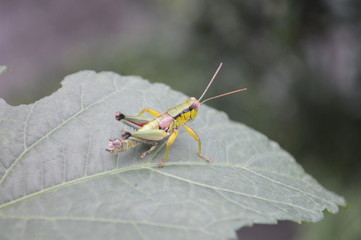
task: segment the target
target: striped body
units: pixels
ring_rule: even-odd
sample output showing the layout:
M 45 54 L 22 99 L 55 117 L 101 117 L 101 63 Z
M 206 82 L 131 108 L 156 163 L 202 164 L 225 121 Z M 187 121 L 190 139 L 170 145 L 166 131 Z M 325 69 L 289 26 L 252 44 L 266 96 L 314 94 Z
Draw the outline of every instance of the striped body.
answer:
M 113 142 L 118 145 L 116 151 L 114 151 L 110 148 L 111 149 L 107 151 L 116 152 L 122 152 L 133 148 L 142 143 L 152 144 L 153 143 L 159 141 L 173 133 L 174 131 L 179 129 L 180 126 L 185 124 L 189 121 L 193 120 L 197 115 L 199 107 L 199 102 L 193 97 L 188 99 L 184 102 L 172 108 L 150 120 L 140 119 L 135 117 L 129 116 L 122 119 L 122 122 L 132 127 L 139 127 L 135 132 L 131 133 L 131 136 L 126 139 L 115 139 Z M 164 130 L 166 134 L 162 139 L 157 139 L 153 140 L 154 136 L 154 132 L 148 130 Z M 142 137 L 134 137 L 137 135 L 142 133 L 143 131 Z
M 186 124 L 187 122 L 192 120 L 197 116 L 199 107 L 195 107 L 194 104 L 196 101 L 199 102 L 194 98 L 190 98 L 185 101 L 185 102 L 167 110 L 166 114 L 170 116 L 180 125 Z
M 154 129 L 160 129 L 165 130 L 168 134 L 172 133 L 176 129 L 185 124 L 189 121 L 193 120 L 196 116 L 198 112 L 193 106 L 193 104 L 196 100 L 193 98 L 188 98 L 185 102 L 167 110 L 167 111 L 158 116 L 137 130 L 138 131 L 142 131 Z

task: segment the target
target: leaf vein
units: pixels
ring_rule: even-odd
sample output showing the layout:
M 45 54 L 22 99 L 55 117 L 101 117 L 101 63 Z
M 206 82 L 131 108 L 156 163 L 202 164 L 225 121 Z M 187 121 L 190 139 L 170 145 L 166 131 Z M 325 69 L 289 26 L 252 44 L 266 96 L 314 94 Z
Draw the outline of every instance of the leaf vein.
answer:
M 312 212 L 313 214 L 313 211 L 309 209 L 301 207 L 302 206 L 295 205 L 291 203 L 283 202 L 278 201 L 264 198 L 259 196 L 247 194 L 246 193 L 238 192 L 233 190 L 221 188 L 219 187 L 213 186 L 198 182 L 187 179 L 177 176 L 167 173 L 166 173 L 163 171 L 156 170 L 151 168 L 146 168 L 150 170 L 166 176 L 186 182 L 190 183 L 207 188 L 211 189 L 218 190 L 244 196 L 257 199 L 260 200 L 273 203 L 287 205 L 296 208 L 301 209 L 308 212 Z
M 43 141 L 45 139 L 51 135 L 67 123 L 74 119 L 79 115 L 85 111 L 86 111 L 94 106 L 98 104 L 105 99 L 117 93 L 119 91 L 114 91 L 104 96 L 97 101 L 91 104 L 72 115 L 60 124 L 48 132 L 43 136 L 22 152 L 19 156 L 10 166 L 5 172 L 1 179 L 0 180 L 0 187 L 11 171 L 15 166 L 23 157 L 26 153 Z
M 33 104 L 32 104 L 29 112 L 25 120 L 24 125 L 23 136 L 24 146 L 24 150 L 28 149 L 27 148 L 27 134 L 28 122 L 30 118 L 31 114 L 32 115 L 34 107 L 36 103 L 35 103 Z
M 288 185 L 285 184 L 271 178 L 265 176 L 256 172 L 251 170 L 251 169 L 245 167 L 244 170 L 249 171 L 249 172 L 265 179 L 275 183 L 279 185 L 286 186 L 284 187 L 290 188 L 294 190 L 302 193 L 314 198 L 321 200 L 322 202 L 326 202 L 329 203 L 331 202 L 326 200 L 328 199 L 322 199 L 315 195 L 304 191 L 301 189 Z

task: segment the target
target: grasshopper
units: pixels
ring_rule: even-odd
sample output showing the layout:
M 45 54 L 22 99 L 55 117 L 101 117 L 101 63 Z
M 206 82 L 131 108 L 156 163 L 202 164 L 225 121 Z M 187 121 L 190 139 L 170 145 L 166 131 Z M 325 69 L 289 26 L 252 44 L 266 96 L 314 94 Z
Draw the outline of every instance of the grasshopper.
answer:
M 240 89 L 212 97 L 202 101 L 201 100 L 214 80 L 222 65 L 222 62 L 220 64 L 206 88 L 198 100 L 194 97 L 190 97 L 184 102 L 162 113 L 151 108 L 146 108 L 141 111 L 135 116 L 129 116 L 117 111 L 115 117 L 116 120 L 121 121 L 125 124 L 136 129 L 137 130 L 131 133 L 123 130 L 121 133 L 121 139 L 117 138 L 113 140 L 110 139 L 106 150 L 112 153 L 119 153 L 133 148 L 142 143 L 150 144 L 151 146 L 148 150 L 140 155 L 141 159 L 156 149 L 160 141 L 167 138 L 166 145 L 165 154 L 162 162 L 158 163 L 158 167 L 163 167 L 168 160 L 169 150 L 171 146 L 177 138 L 180 127 L 183 127 L 198 143 L 198 156 L 209 162 L 213 161 L 210 158 L 201 153 L 201 140 L 195 131 L 187 125 L 187 122 L 194 120 L 198 113 L 200 107 L 204 102 L 227 95 L 247 90 L 247 88 Z M 142 115 L 146 112 L 155 117 L 152 119 L 144 116 Z

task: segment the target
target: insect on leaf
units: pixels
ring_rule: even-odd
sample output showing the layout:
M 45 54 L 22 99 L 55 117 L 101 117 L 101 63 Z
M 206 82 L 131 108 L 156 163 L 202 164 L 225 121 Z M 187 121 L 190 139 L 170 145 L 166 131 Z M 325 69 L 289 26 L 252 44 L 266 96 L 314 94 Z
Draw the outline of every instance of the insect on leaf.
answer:
M 164 153 L 164 146 L 146 158 L 140 160 L 139 155 L 150 147 L 142 145 L 120 154 L 111 154 L 105 151 L 108 139 L 118 137 L 125 126 L 114 119 L 114 112 L 119 111 L 132 115 L 147 107 L 163 111 L 185 100 L 187 96 L 173 90 L 163 84 L 152 84 L 138 77 L 121 76 L 108 72 L 97 73 L 90 71 L 84 71 L 68 76 L 62 83 L 62 88 L 50 96 L 28 105 L 10 106 L 0 98 L 0 239 L 222 239 L 235 237 L 235 231 L 241 227 L 257 223 L 274 223 L 278 220 L 307 221 L 318 221 L 322 219 L 324 209 L 336 214 L 339 205 L 345 205 L 344 199 L 325 189 L 299 166 L 294 158 L 262 134 L 240 123 L 230 121 L 224 113 L 202 105 L 198 117 L 190 125 L 195 129 L 202 140 L 204 153 L 213 159 L 213 163 L 208 163 L 197 157 L 197 143 L 183 130 L 170 150 L 169 161 L 162 170 L 155 165 L 161 161 Z

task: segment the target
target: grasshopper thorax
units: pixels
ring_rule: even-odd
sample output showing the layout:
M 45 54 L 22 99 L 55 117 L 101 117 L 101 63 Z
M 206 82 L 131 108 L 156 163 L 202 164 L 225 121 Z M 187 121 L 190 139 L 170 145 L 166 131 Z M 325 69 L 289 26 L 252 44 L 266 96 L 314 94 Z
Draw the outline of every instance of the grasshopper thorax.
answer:
M 187 99 L 183 106 L 183 111 L 178 115 L 183 115 L 185 113 L 189 114 L 188 117 L 189 119 L 187 120 L 192 120 L 197 116 L 200 106 L 200 102 L 194 97 L 189 97 L 191 98 Z
M 184 124 L 189 121 L 193 120 L 197 116 L 200 105 L 200 103 L 196 98 L 192 97 L 190 98 L 189 98 L 184 102 L 168 110 L 167 113 L 169 115 L 180 124 Z

